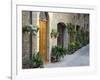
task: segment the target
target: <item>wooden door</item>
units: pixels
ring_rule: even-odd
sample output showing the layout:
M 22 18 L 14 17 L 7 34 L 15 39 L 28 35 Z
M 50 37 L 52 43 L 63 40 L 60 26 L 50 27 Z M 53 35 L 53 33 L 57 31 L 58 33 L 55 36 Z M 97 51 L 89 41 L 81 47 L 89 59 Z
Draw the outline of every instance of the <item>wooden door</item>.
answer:
M 40 20 L 39 22 L 40 26 L 39 33 L 39 51 L 45 63 L 46 61 L 47 63 L 47 21 L 45 20 Z

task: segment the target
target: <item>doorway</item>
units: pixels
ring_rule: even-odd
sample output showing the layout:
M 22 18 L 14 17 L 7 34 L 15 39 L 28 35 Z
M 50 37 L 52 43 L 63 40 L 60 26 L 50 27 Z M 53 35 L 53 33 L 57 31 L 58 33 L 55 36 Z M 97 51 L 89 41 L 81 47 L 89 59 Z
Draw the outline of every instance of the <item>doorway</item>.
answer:
M 48 57 L 46 56 L 48 56 L 47 52 L 48 54 L 47 47 L 47 38 L 48 30 L 47 32 L 48 28 L 48 13 L 46 12 L 40 12 L 39 21 L 39 27 L 40 25 L 39 34 L 39 50 L 40 54 L 42 57 L 45 63 L 49 62 L 48 61 Z
M 62 22 L 61 22 L 57 24 L 57 28 L 59 35 L 57 39 L 57 45 L 63 47 L 64 47 L 64 35 L 65 31 L 64 31 L 66 27 L 66 25 Z

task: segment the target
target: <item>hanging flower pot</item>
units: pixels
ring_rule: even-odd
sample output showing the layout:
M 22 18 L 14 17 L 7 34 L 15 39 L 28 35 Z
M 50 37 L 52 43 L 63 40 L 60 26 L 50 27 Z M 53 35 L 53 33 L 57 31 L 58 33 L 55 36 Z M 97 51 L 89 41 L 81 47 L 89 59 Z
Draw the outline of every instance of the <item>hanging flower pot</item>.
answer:
M 52 29 L 51 36 L 52 39 L 53 37 L 56 38 L 58 37 L 59 33 L 54 29 Z
M 22 28 L 23 33 L 28 32 L 28 33 L 32 31 L 33 33 L 33 35 L 37 35 L 37 33 L 39 29 L 40 28 L 36 25 L 26 25 L 26 26 Z
M 54 35 L 55 39 L 56 38 L 60 35 L 59 34 L 57 31 Z
M 53 33 L 51 31 L 51 39 L 53 37 Z

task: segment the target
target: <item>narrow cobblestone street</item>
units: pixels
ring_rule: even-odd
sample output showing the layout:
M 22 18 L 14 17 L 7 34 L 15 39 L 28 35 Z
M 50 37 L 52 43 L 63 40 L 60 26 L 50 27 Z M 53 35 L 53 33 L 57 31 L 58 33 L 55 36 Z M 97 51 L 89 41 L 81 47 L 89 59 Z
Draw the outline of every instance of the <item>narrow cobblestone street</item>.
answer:
M 89 45 L 88 45 L 84 47 L 83 47 L 75 52 L 75 53 L 71 55 L 66 55 L 60 62 L 54 63 L 50 63 L 43 66 L 46 68 L 59 67 L 68 67 L 81 66 L 88 66 L 89 64 Z

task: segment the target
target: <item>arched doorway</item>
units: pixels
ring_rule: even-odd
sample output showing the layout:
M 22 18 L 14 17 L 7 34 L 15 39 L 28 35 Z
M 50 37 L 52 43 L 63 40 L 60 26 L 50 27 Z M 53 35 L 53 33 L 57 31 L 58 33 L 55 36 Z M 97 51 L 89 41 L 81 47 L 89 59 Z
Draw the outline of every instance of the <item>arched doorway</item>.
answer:
M 59 33 L 59 35 L 57 39 L 57 45 L 63 47 L 64 47 L 64 37 L 66 25 L 62 22 L 61 22 L 57 24 L 57 29 Z
M 48 57 L 47 51 L 48 53 L 47 48 L 47 38 L 48 30 L 47 32 L 48 28 L 48 18 L 49 20 L 48 12 L 40 12 L 39 19 L 39 24 L 40 28 L 39 33 L 39 51 L 45 63 L 49 62 L 48 61 L 47 55 Z

